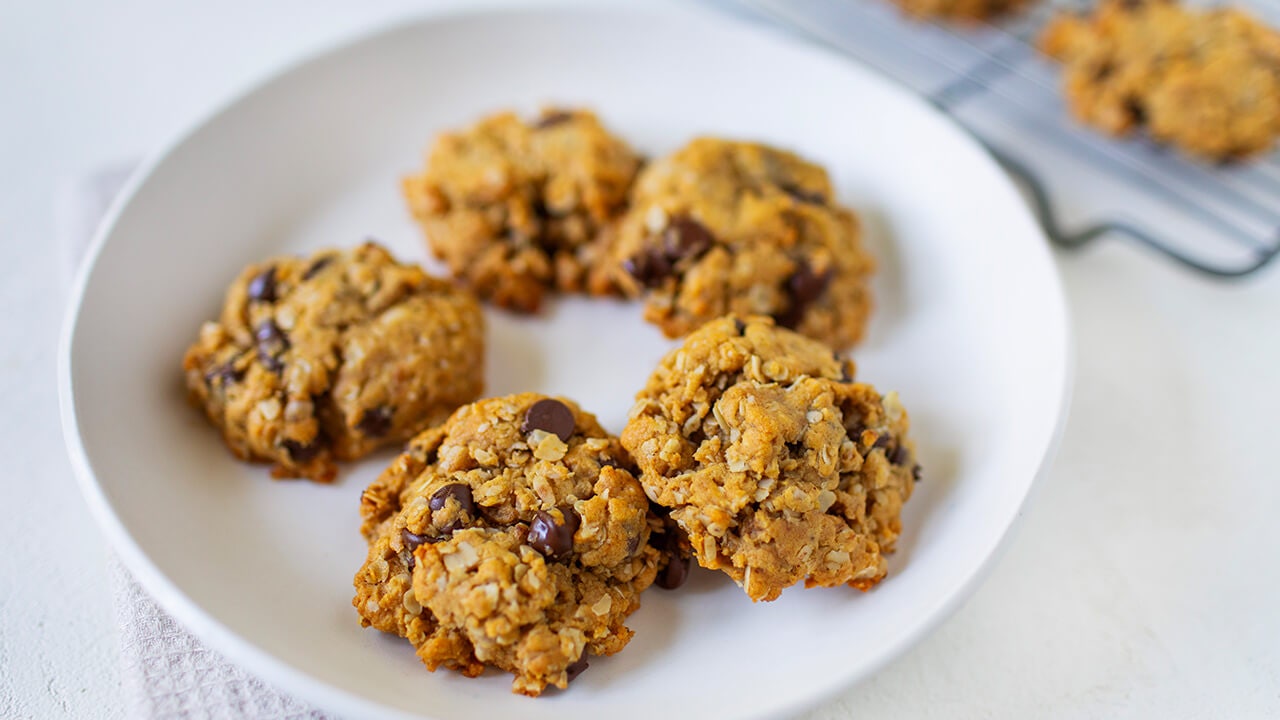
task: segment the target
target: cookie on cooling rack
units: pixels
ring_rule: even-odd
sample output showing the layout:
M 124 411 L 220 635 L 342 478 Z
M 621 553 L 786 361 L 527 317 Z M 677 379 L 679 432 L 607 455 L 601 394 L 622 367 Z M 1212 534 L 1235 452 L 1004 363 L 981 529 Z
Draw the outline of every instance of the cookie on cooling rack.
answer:
M 909 15 L 920 18 L 934 18 L 975 21 L 991 18 L 1013 11 L 1025 4 L 1027 0 L 893 0 Z
M 1073 114 L 1081 121 L 1110 135 L 1122 135 L 1141 127 L 1156 141 L 1172 144 L 1193 155 L 1216 161 L 1250 158 L 1270 150 L 1280 132 L 1280 34 L 1243 11 L 1234 8 L 1192 9 L 1168 0 L 1103 0 L 1091 16 L 1058 16 L 1040 37 L 1040 48 L 1064 63 L 1064 88 Z

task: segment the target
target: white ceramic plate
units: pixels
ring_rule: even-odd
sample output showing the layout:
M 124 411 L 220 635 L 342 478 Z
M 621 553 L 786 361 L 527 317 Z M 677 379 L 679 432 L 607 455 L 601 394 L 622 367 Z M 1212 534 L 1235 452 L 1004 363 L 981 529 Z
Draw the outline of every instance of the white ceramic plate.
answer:
M 855 65 L 717 16 L 677 9 L 611 10 L 571 8 L 465 14 L 403 25 L 321 55 L 276 77 L 208 119 L 148 166 L 106 223 L 68 319 L 61 370 L 63 416 L 69 448 L 89 503 L 124 561 L 161 604 L 213 647 L 270 682 L 351 718 L 381 715 L 546 719 L 765 716 L 797 711 L 869 674 L 921 637 L 967 595 L 1009 529 L 1052 446 L 1068 383 L 1066 318 L 1059 283 L 1043 239 L 1009 181 L 968 137 L 925 105 Z M 391 456 L 386 453 L 349 467 L 334 486 L 271 481 L 265 468 L 236 462 L 184 396 L 179 359 L 202 321 L 215 316 L 225 286 L 243 265 L 270 255 L 379 238 L 405 259 L 426 261 L 426 253 L 398 195 L 398 177 L 415 169 L 432 134 L 508 106 L 530 111 L 545 101 L 590 105 L 619 133 L 649 154 L 668 152 L 698 132 L 750 137 L 792 148 L 829 166 L 842 200 L 860 210 L 881 269 L 876 281 L 878 307 L 869 337 L 855 352 L 863 379 L 901 392 L 918 439 L 926 477 L 905 511 L 903 534 L 886 580 L 871 592 L 791 589 L 778 602 L 754 605 L 724 576 L 699 570 L 681 592 L 650 591 L 629 624 L 638 634 L 625 652 L 593 663 L 569 690 L 533 700 L 509 694 L 509 675 L 493 672 L 477 680 L 424 671 L 405 642 L 357 626 L 350 581 L 366 552 L 357 529 L 357 494 Z M 669 343 L 642 321 L 636 305 L 568 299 L 534 320 L 489 311 L 489 393 L 535 390 L 573 396 L 617 433 L 634 394 Z

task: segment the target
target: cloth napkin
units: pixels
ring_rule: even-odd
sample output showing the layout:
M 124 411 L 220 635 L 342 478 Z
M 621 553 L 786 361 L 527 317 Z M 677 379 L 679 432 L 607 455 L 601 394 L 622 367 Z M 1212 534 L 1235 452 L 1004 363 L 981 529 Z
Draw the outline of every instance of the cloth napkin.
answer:
M 196 639 L 148 596 L 115 555 L 111 555 L 109 573 L 113 603 L 120 634 L 121 668 L 128 718 L 177 718 L 202 720 L 327 718 L 331 717 L 278 690 L 237 667 Z M 133 164 L 124 164 L 64 183 L 57 202 L 58 220 L 65 285 L 68 289 L 97 226 L 132 171 Z

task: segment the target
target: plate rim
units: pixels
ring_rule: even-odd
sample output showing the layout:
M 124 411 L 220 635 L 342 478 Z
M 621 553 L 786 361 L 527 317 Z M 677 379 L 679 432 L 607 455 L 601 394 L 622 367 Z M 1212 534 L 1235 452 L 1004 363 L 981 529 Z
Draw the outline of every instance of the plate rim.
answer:
M 571 12 L 601 15 L 689 18 L 720 23 L 727 32 L 750 35 L 808 55 L 853 66 L 867 77 L 950 126 L 991 165 L 1015 199 L 1018 187 L 986 148 L 952 118 L 866 64 L 839 53 L 822 44 L 809 43 L 726 12 L 662 0 L 642 5 L 565 0 L 531 3 L 518 0 L 485 0 L 478 2 L 413 11 L 327 41 L 257 75 L 215 102 L 156 146 L 133 171 L 104 214 L 77 269 L 59 333 L 57 364 L 59 415 L 65 447 L 81 493 L 99 527 L 125 567 L 158 606 L 178 621 L 179 625 L 233 663 L 272 686 L 323 709 L 357 717 L 421 718 L 430 716 L 404 712 L 334 686 L 274 656 L 213 617 L 156 566 L 115 511 L 94 471 L 85 449 L 75 406 L 71 356 L 85 291 L 105 247 L 125 209 L 162 163 L 194 136 L 257 93 L 311 65 L 377 38 L 411 27 L 485 15 L 544 15 Z M 1052 286 L 1049 290 L 1062 328 L 1063 353 L 1057 414 L 1037 467 L 1016 505 L 1012 516 L 984 558 L 965 581 L 911 629 L 854 671 L 836 675 L 819 692 L 766 711 L 788 715 L 812 708 L 874 675 L 915 647 L 967 602 L 1006 552 L 1036 489 L 1056 458 L 1069 415 L 1076 368 L 1075 340 L 1061 275 L 1042 229 L 1027 205 L 1017 205 L 1030 221 Z M 765 710 L 751 715 L 763 718 Z

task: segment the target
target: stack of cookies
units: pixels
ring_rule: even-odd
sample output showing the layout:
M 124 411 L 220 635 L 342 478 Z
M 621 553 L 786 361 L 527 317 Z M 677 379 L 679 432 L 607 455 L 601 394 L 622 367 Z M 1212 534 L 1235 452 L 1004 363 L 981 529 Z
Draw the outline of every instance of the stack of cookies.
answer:
M 437 279 L 372 243 L 304 258 L 276 258 L 248 267 L 229 288 L 219 321 L 206 323 L 184 360 L 188 389 L 237 458 L 271 463 L 273 475 L 330 482 L 341 463 L 405 441 L 404 452 L 361 494 L 359 511 L 369 555 L 356 573 L 354 604 L 360 623 L 408 639 L 425 665 L 476 676 L 489 665 L 514 674 L 513 690 L 536 697 L 548 686 L 565 687 L 596 657 L 618 653 L 634 634 L 624 624 L 651 584 L 675 591 L 694 564 L 726 573 L 754 600 L 774 600 L 790 586 L 871 588 L 886 576 L 886 558 L 901 531 L 900 512 L 920 475 L 907 417 L 895 393 L 882 394 L 854 378 L 854 364 L 838 353 L 861 338 L 870 313 L 872 260 L 862 247 L 856 215 L 838 203 L 825 170 L 791 153 L 756 143 L 701 138 L 649 164 L 587 111 L 556 109 L 528 121 L 506 112 L 437 139 L 423 171 L 402 183 L 409 208 L 454 280 Z M 573 400 L 530 393 L 483 399 L 483 300 L 521 314 L 537 312 L 552 292 L 642 299 L 644 317 L 684 343 L 664 358 L 638 393 L 624 431 L 615 438 Z

